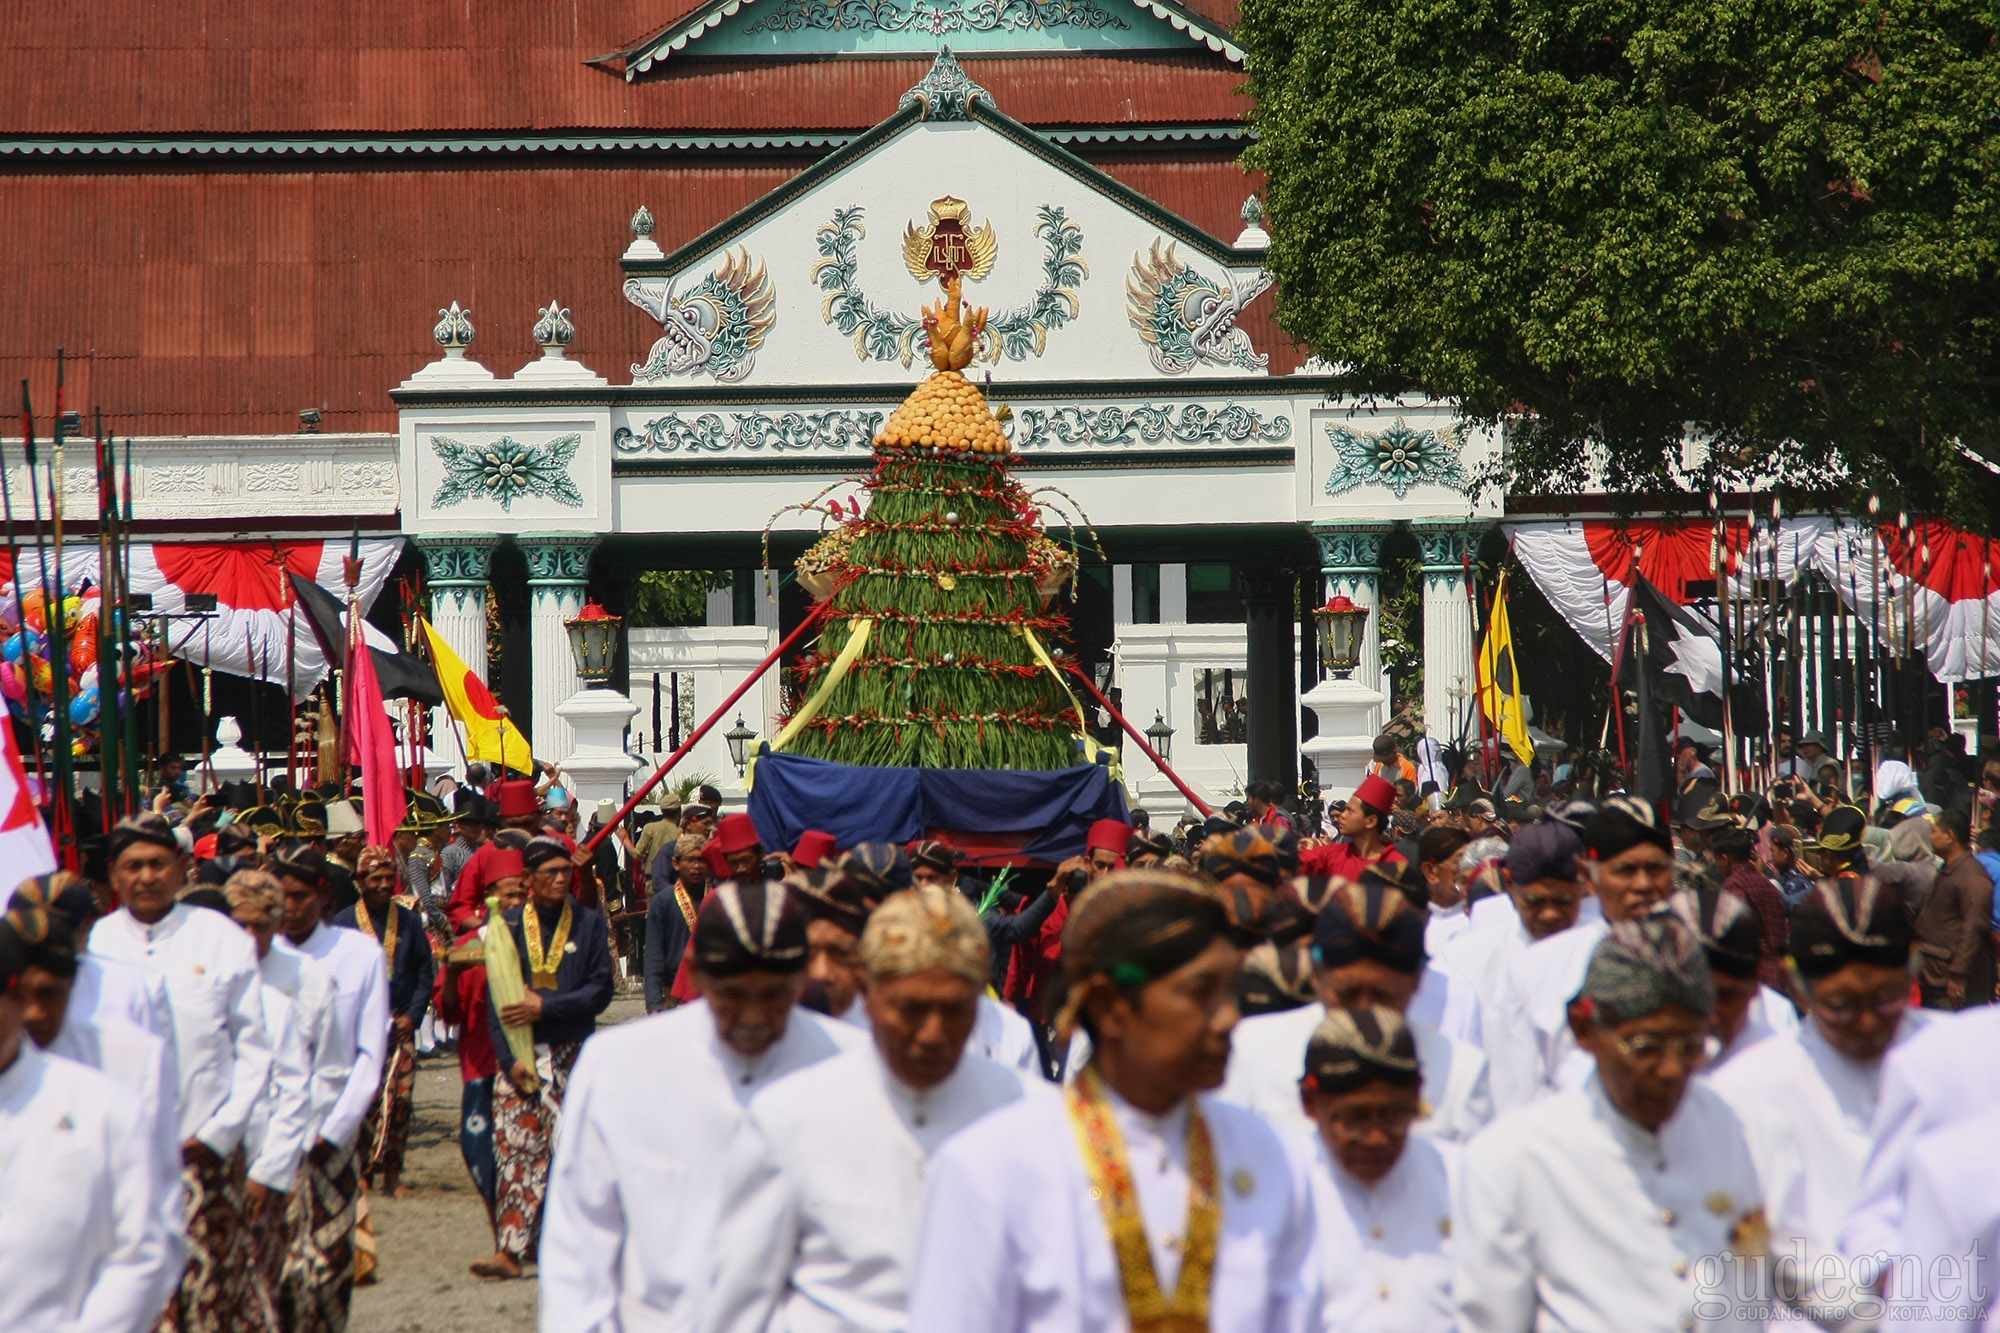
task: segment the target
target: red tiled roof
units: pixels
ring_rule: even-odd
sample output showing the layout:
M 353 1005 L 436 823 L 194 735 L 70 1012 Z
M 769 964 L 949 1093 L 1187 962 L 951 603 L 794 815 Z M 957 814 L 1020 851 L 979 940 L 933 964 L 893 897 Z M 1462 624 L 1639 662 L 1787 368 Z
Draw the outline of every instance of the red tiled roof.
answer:
M 102 407 L 115 431 L 151 434 L 290 433 L 303 406 L 324 406 L 326 432 L 393 430 L 397 413 L 387 391 L 438 354 L 429 334 L 434 310 L 455 299 L 470 308 L 479 334 L 471 353 L 501 376 L 537 355 L 529 333 L 537 307 L 555 298 L 571 308 L 579 332 L 573 355 L 619 384 L 656 335 L 643 314 L 621 298 L 617 258 L 630 238 L 624 222 L 641 201 L 657 215 L 659 243 L 670 250 L 760 198 L 803 168 L 806 159 L 757 158 L 667 165 L 487 164 L 471 169 L 348 166 L 318 173 L 259 169 L 67 169 L 0 175 L 0 225 L 14 241 L 0 257 L 0 288 L 20 294 L 11 318 L 0 326 L 0 384 L 28 376 L 44 413 L 53 405 L 53 352 L 62 345 L 70 355 L 70 403 Z M 1153 163 L 1129 155 L 1103 163 L 1109 173 L 1228 242 L 1241 227 L 1235 212 L 1252 184 L 1224 154 L 1203 159 Z M 1242 321 L 1280 374 L 1300 359 L 1276 335 L 1268 295 Z
M 929 66 L 926 59 L 820 59 L 769 63 L 677 57 L 634 82 L 584 61 L 629 45 L 695 7 L 684 0 L 499 0 L 448 6 L 416 0 L 178 0 L 174 4 L 93 1 L 24 6 L 4 40 L 22 77 L 0 81 L 0 133 L 26 135 L 380 133 L 561 129 L 861 129 L 881 121 Z M 964 60 L 969 74 L 992 92 L 998 108 L 1027 123 L 1212 122 L 1239 119 L 1247 108 L 1241 69 L 1191 43 L 1189 51 Z

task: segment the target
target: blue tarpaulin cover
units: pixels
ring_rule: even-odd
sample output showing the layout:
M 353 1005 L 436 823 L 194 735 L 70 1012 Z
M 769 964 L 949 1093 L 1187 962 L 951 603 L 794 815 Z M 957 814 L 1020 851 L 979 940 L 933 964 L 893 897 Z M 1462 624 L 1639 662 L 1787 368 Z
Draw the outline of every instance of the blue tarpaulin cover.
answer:
M 765 848 L 791 848 L 807 828 L 830 833 L 843 848 L 870 841 L 906 843 L 936 830 L 962 830 L 970 833 L 1030 835 L 1021 855 L 1050 863 L 1084 853 L 1090 824 L 1101 818 L 1128 819 L 1125 795 L 1104 766 L 1087 764 L 1060 770 L 1030 771 L 855 766 L 772 751 L 757 758 L 748 808 Z

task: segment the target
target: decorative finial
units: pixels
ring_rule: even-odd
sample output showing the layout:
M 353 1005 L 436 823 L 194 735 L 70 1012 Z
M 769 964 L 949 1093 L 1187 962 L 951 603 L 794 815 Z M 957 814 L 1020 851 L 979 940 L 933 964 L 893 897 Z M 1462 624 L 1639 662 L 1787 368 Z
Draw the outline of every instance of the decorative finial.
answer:
M 921 106 L 924 119 L 943 122 L 969 120 L 973 101 L 984 100 L 990 107 L 992 100 L 987 90 L 973 82 L 948 47 L 941 48 L 926 76 L 899 99 L 898 111 Z
M 1240 218 L 1246 228 L 1259 228 L 1266 217 L 1266 210 L 1264 204 L 1254 192 L 1245 199 L 1240 211 Z
M 636 236 L 649 237 L 654 233 L 656 226 L 655 220 L 649 209 L 643 203 L 633 215 L 630 222 L 630 229 Z
M 569 310 L 552 299 L 547 307 L 538 308 L 538 319 L 532 330 L 533 339 L 544 349 L 545 356 L 558 357 L 576 335 Z
M 448 307 L 438 310 L 440 318 L 433 330 L 433 336 L 448 357 L 463 357 L 466 349 L 474 339 L 475 331 L 470 319 L 470 312 L 462 309 L 455 300 Z

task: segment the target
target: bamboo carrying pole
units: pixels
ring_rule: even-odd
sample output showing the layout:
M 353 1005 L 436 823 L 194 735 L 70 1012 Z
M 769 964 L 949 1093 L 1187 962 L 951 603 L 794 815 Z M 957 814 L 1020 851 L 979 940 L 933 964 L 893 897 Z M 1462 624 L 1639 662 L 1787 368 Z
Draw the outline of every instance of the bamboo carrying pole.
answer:
M 1150 745 L 1143 736 L 1108 700 L 1084 671 L 1073 661 L 1066 661 L 1067 669 L 1078 678 L 1100 706 L 1105 708 L 1162 774 L 1168 778 L 1190 803 L 1194 805 L 1205 817 L 1214 814 L 1213 809 L 1197 795 Z
M 758 680 L 813 627 L 827 615 L 830 604 L 823 602 L 816 605 L 796 629 L 754 669 L 655 771 L 640 788 L 631 795 L 613 818 L 601 827 L 580 849 L 592 855 L 611 830 L 623 822 L 644 799 Z

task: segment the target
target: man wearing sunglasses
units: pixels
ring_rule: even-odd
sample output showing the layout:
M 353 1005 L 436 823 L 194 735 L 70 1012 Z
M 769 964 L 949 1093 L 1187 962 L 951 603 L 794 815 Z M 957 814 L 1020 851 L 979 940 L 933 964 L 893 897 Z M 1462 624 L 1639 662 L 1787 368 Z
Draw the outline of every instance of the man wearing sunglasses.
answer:
M 1771 1198 L 1773 1223 L 1803 1236 L 1812 1255 L 1835 1252 L 1841 1227 L 1855 1201 L 1868 1151 L 1883 1061 L 1889 1050 L 1909 1040 L 1931 1019 L 1909 1005 L 1913 930 L 1903 896 L 1894 886 L 1852 876 L 1821 880 L 1793 913 L 1789 956 L 1808 1004 L 1807 1023 L 1796 1041 L 1776 1034 L 1748 1048 L 1712 1076 L 1711 1084 L 1738 1108 L 1767 1179 L 1779 1183 L 1786 1160 L 1799 1166 L 1798 1188 Z
M 1454 1293 L 1461 1330 L 1694 1328 L 1698 1313 L 1707 1327 L 1755 1327 L 1756 1319 L 1732 1322 L 1737 1309 L 1727 1300 L 1720 1321 L 1704 1301 L 1739 1288 L 1738 1255 L 1763 1250 L 1766 1232 L 1759 1178 L 1743 1131 L 1728 1102 L 1694 1077 L 1710 1052 L 1714 986 L 1701 940 L 1675 913 L 1662 912 L 1613 922 L 1591 956 L 1581 993 L 1568 1005 L 1568 1029 L 1595 1069 L 1581 1089 L 1558 1092 L 1499 1119 L 1466 1148 L 1453 1241 Z

